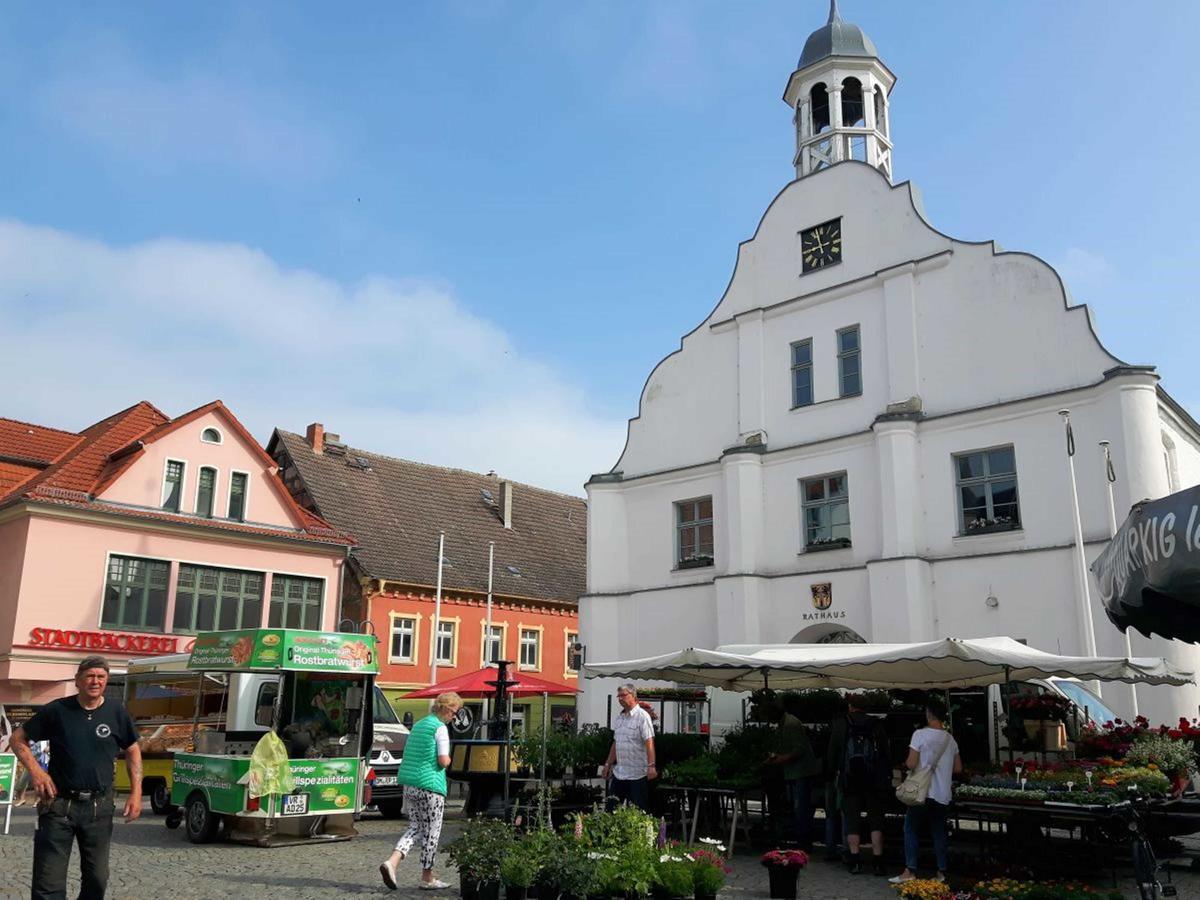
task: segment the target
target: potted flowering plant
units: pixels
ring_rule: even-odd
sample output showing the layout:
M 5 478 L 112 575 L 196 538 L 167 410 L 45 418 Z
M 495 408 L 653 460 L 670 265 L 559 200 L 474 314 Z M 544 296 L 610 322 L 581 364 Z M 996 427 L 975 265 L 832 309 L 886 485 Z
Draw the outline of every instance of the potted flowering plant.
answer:
M 770 886 L 770 897 L 774 900 L 795 900 L 797 893 L 797 886 L 800 870 L 807 866 L 809 861 L 808 855 L 801 850 L 775 849 L 764 854 L 760 859 L 763 866 L 767 868 Z
M 692 896 L 694 888 L 693 861 L 681 851 L 673 847 L 667 847 L 660 855 L 657 868 L 654 895 L 665 900 L 681 900 Z
M 693 889 L 695 900 L 713 900 L 725 882 L 725 877 L 731 870 L 721 853 L 725 853 L 725 846 L 716 840 L 700 838 L 709 847 L 691 850 L 687 855 L 692 859 Z

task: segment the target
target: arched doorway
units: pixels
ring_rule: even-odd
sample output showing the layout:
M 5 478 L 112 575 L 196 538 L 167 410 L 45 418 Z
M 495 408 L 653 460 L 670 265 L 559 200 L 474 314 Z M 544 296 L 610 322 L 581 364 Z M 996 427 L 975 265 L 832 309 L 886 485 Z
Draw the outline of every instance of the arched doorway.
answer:
M 790 639 L 789 643 L 802 644 L 859 644 L 866 643 L 865 639 L 855 631 L 842 625 L 824 623 L 810 626 L 800 631 Z

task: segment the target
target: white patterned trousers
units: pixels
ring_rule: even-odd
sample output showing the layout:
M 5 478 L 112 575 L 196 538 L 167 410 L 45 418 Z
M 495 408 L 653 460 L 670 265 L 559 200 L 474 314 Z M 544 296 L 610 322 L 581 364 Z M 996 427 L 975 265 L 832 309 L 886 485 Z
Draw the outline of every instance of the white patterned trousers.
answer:
M 420 862 L 423 870 L 431 870 L 434 866 L 443 820 L 445 805 L 445 797 L 438 793 L 406 785 L 403 792 L 405 810 L 409 819 L 409 827 L 395 845 L 395 849 L 406 856 L 416 843 L 420 843 Z

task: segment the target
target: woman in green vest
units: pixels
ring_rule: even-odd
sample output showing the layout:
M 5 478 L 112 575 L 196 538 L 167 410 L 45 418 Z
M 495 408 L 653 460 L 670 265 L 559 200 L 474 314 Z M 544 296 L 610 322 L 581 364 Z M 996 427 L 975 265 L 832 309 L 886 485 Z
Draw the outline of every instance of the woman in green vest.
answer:
M 404 785 L 404 804 L 410 823 L 409 828 L 398 841 L 391 855 L 379 866 L 383 882 L 393 890 L 397 889 L 396 868 L 415 845 L 419 845 L 422 870 L 420 889 L 435 890 L 448 888 L 449 884 L 433 877 L 433 868 L 442 826 L 447 788 L 445 770 L 451 765 L 449 732 L 446 725 L 464 704 L 458 693 L 448 692 L 439 695 L 433 702 L 430 714 L 414 726 L 406 742 L 398 776 L 399 783 Z

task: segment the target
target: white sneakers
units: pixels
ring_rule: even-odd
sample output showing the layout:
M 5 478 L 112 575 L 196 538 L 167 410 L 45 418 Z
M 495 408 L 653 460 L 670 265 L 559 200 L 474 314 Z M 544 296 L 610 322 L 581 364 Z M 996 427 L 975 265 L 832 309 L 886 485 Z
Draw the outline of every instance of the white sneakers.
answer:
M 436 878 L 429 882 L 420 881 L 418 887 L 423 890 L 441 890 L 449 888 L 451 885 Z

